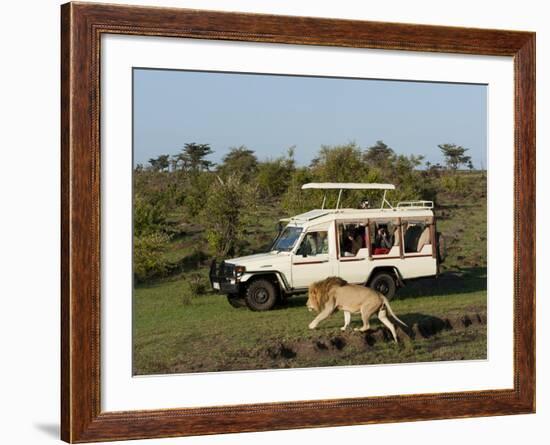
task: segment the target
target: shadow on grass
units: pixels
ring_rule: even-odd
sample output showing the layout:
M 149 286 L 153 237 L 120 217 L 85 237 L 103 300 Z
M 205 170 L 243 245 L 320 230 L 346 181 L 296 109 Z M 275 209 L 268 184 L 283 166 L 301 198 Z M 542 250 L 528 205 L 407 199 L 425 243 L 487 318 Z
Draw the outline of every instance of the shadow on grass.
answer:
M 283 304 L 277 305 L 275 309 L 285 309 L 298 307 L 302 307 L 306 310 L 307 293 L 303 293 L 305 294 L 298 294 L 286 299 Z
M 399 289 L 393 299 L 403 299 L 423 297 L 452 295 L 482 291 L 487 290 L 487 279 L 486 268 L 481 267 L 475 268 L 464 268 L 457 271 L 448 271 L 435 278 L 434 277 L 417 279 L 406 283 L 405 287 Z M 278 307 L 281 309 L 292 307 L 306 306 L 307 293 L 289 297 L 283 305 Z
M 400 318 L 408 327 L 400 326 L 399 327 L 406 332 L 409 337 L 414 338 L 420 336 L 424 338 L 428 338 L 444 330 L 448 330 L 452 329 L 452 326 L 448 320 L 444 320 L 438 317 L 420 313 L 411 313 L 399 315 Z
M 436 278 L 423 278 L 412 281 L 408 281 L 404 287 L 398 290 L 395 299 L 402 299 L 441 295 L 459 294 L 483 291 L 487 289 L 487 271 L 485 267 L 474 267 L 472 268 L 464 268 L 457 271 L 449 271 L 445 272 Z

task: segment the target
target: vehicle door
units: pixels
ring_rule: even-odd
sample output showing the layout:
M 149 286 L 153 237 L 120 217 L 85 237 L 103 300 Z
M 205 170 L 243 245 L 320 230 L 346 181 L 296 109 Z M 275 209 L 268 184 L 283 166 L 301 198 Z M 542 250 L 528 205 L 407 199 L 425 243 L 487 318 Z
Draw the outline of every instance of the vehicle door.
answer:
M 400 269 L 401 273 L 404 278 L 411 278 L 436 275 L 437 271 L 437 260 L 435 240 L 435 227 L 433 217 L 402 217 L 402 224 L 404 260 Z
M 369 270 L 368 231 L 368 226 L 367 221 L 343 221 L 341 220 L 336 222 L 337 256 L 337 275 L 351 283 L 364 283 L 367 278 Z
M 297 289 L 302 288 L 306 288 L 315 281 L 321 280 L 332 275 L 332 265 L 330 261 L 331 247 L 332 244 L 329 238 L 329 226 L 328 224 L 309 228 L 303 235 L 301 241 L 295 250 L 292 256 L 292 286 Z

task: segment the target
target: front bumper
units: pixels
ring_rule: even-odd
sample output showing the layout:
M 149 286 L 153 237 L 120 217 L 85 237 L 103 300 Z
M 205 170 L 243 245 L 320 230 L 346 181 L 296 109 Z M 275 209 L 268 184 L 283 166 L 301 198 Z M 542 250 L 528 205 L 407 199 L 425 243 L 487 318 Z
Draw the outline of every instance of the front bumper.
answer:
M 218 264 L 214 259 L 211 264 L 209 276 L 210 282 L 213 289 L 224 294 L 237 294 L 239 291 L 239 281 L 235 274 L 235 265 L 222 261 Z

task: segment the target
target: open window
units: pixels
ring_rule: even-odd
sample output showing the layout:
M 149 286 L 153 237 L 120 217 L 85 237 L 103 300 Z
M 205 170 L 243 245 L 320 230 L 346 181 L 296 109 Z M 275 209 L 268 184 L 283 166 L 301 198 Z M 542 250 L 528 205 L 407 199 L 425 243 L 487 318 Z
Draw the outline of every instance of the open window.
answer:
M 371 244 L 371 251 L 373 256 L 399 255 L 399 249 L 401 238 L 399 230 L 399 220 L 395 218 L 389 219 L 371 219 L 369 223 L 369 237 Z
M 427 255 L 432 253 L 432 247 L 431 218 L 404 218 L 402 222 L 403 224 L 403 231 L 404 251 L 405 255 L 410 254 L 414 254 L 418 255 L 423 254 Z
M 328 230 L 320 230 L 318 231 L 311 231 L 306 233 L 299 247 L 295 253 L 304 257 L 311 256 L 324 255 L 329 253 Z
M 361 249 L 365 249 L 367 247 L 366 242 L 366 235 L 367 226 L 366 222 L 339 222 L 337 225 L 337 230 L 339 246 L 339 257 L 355 257 L 360 253 Z

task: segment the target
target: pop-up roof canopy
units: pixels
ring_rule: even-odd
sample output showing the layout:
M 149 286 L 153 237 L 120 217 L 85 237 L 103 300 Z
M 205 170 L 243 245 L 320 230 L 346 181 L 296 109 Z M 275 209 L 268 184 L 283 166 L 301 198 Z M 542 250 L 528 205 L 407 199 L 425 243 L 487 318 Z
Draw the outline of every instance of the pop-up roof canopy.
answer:
M 307 183 L 302 186 L 302 189 L 323 189 L 327 190 L 330 189 L 343 190 L 347 189 L 364 190 L 394 190 L 395 186 L 392 184 L 366 183 Z
M 302 189 L 311 189 L 334 190 L 339 190 L 338 198 L 336 206 L 337 210 L 340 204 L 342 192 L 344 190 L 384 190 L 384 195 L 382 199 L 382 203 L 381 208 L 384 208 L 384 204 L 388 204 L 391 209 L 391 204 L 386 199 L 386 194 L 387 190 L 394 190 L 395 186 L 392 184 L 366 183 L 307 183 L 302 186 Z M 323 210 L 326 202 L 326 193 L 322 205 Z

